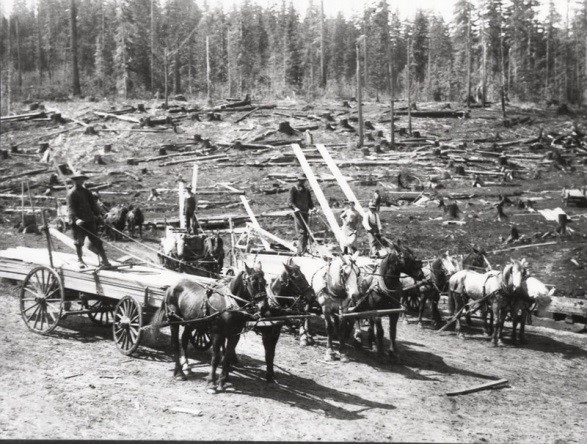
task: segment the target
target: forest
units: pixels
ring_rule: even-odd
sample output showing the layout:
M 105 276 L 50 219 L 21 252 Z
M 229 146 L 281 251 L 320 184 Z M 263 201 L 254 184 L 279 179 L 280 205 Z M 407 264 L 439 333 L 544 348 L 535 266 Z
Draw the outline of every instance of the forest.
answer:
M 31 99 L 56 100 L 70 96 L 140 98 L 162 97 L 167 84 L 168 94 L 202 96 L 209 100 L 251 94 L 257 97 L 303 96 L 307 101 L 319 97 L 355 97 L 357 57 L 363 65 L 363 94 L 374 99 L 389 95 L 390 77 L 397 95 L 405 96 L 408 86 L 415 101 L 463 101 L 469 97 L 490 102 L 499 100 L 502 89 L 506 100 L 583 104 L 587 80 L 587 0 L 568 0 L 563 14 L 558 11 L 553 0 L 457 0 L 451 21 L 447 23 L 439 14 L 421 10 L 405 20 L 388 0 L 367 1 L 361 13 L 347 18 L 341 13 L 334 17 L 325 17 L 320 0 L 311 1 L 306 11 L 299 11 L 290 0 L 273 0 L 266 8 L 247 0 L 227 10 L 214 2 L 182 0 L 15 0 L 11 12 L 1 11 L 0 54 L 2 86 L 2 112 L 6 113 L 13 101 Z M 359 51 L 356 40 L 362 35 L 366 36 Z

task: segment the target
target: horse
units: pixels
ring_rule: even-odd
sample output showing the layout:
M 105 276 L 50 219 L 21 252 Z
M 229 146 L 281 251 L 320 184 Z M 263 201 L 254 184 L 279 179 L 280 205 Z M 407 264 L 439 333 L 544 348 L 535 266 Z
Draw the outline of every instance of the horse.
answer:
M 338 314 L 347 310 L 351 301 L 359 295 L 358 280 L 360 271 L 356 261 L 360 252 L 356 252 L 352 255 L 345 255 L 336 257 L 330 262 L 316 271 L 312 277 L 311 282 L 324 317 L 327 335 L 327 344 L 326 357 L 332 361 L 335 357 L 332 342 L 335 331 L 338 335 L 339 341 L 339 357 L 341 362 L 348 362 L 348 358 L 345 353 L 345 342 L 347 334 L 347 323 L 344 318 L 339 318 Z
M 225 256 L 223 239 L 220 237 L 217 231 L 214 236 L 207 236 L 204 240 L 204 244 L 202 262 L 205 269 L 209 271 L 212 276 L 221 274 L 224 262 L 224 258 Z
M 126 218 L 128 211 L 128 207 L 123 205 L 119 205 L 112 208 L 108 211 L 104 217 L 104 233 L 114 240 L 120 240 L 122 236 L 121 233 L 124 229 L 126 224 Z
M 456 311 L 456 328 L 457 336 L 462 337 L 460 321 L 460 312 L 464 308 L 467 298 L 483 303 L 488 299 L 491 303 L 491 311 L 494 317 L 492 336 L 493 346 L 503 345 L 501 338 L 505 319 L 506 310 L 510 309 L 522 287 L 523 282 L 527 276 L 526 261 L 511 260 L 511 263 L 505 265 L 501 272 L 491 271 L 483 274 L 468 270 L 463 270 L 456 273 L 449 279 L 449 296 L 454 302 Z M 487 333 L 486 319 L 484 315 L 484 326 Z
M 174 236 L 167 236 L 161 239 L 160 252 L 158 255 L 160 262 L 164 267 L 173 270 L 180 270 L 181 262 L 183 261 L 186 247 L 186 233 L 174 233 Z
M 526 323 L 531 324 L 532 308 L 549 304 L 551 300 L 550 297 L 554 292 L 554 288 L 549 291 L 547 287 L 538 279 L 530 276 L 522 284 L 522 297 L 517 298 L 511 309 L 512 327 L 512 332 L 511 339 L 513 344 L 517 344 L 516 330 L 519 323 L 519 343 L 523 344 L 527 343 L 525 336 L 525 327 Z
M 138 230 L 140 239 L 144 238 L 143 237 L 142 232 L 142 227 L 144 223 L 144 215 L 139 207 L 135 207 L 131 205 L 126 216 L 126 222 L 130 236 L 134 237 L 136 227 Z
M 422 270 L 422 262 L 416 258 L 412 250 L 394 243 L 385 249 L 386 253 L 372 273 L 365 271 L 366 277 L 362 279 L 360 284 L 361 294 L 360 299 L 353 301 L 357 304 L 353 307 L 353 312 L 357 312 L 369 310 L 400 309 L 403 290 L 400 278 L 401 273 L 405 273 L 417 282 L 425 277 Z M 397 324 L 400 312 L 389 314 L 389 328 L 390 342 L 389 357 L 397 357 L 398 352 L 396 344 Z M 370 337 L 373 336 L 373 326 L 376 325 L 376 343 L 378 354 L 383 357 L 383 338 L 384 334 L 380 317 L 370 319 Z
M 152 323 L 155 329 L 160 329 L 165 319 L 170 323 L 171 333 L 171 344 L 173 349 L 175 365 L 173 376 L 186 380 L 186 375 L 182 367 L 182 360 L 187 368 L 187 349 L 191 333 L 197 326 L 191 321 L 206 320 L 212 341 L 212 351 L 211 368 L 207 381 L 207 392 L 212 393 L 224 390 L 230 369 L 231 357 L 235 356 L 235 348 L 248 321 L 262 316 L 267 312 L 268 306 L 265 276 L 259 263 L 254 269 L 245 264 L 245 270 L 233 277 L 222 280 L 210 287 L 185 279 L 168 288 L 161 306 L 156 313 Z M 220 378 L 216 382 L 216 371 L 222 360 L 221 346 L 225 346 L 224 356 Z M 180 325 L 184 326 L 180 350 L 179 333 Z
M 422 328 L 422 318 L 426 307 L 426 303 L 429 299 L 431 306 L 432 316 L 435 328 L 441 328 L 442 320 L 438 307 L 441 292 L 447 291 L 448 287 L 448 279 L 455 273 L 460 270 L 461 265 L 458 260 L 447 252 L 439 256 L 433 261 L 422 268 L 424 279 L 420 284 L 414 279 L 408 276 L 401 278 L 403 292 L 402 297 L 402 306 L 407 307 L 407 292 L 414 292 L 418 300 L 418 328 Z M 403 315 L 405 317 L 405 311 Z
M 297 264 L 294 263 L 291 257 L 284 264 L 284 269 L 280 275 L 272 280 L 269 286 L 270 291 L 268 293 L 269 314 L 272 316 L 279 316 L 289 314 L 307 313 L 312 303 L 316 302 L 316 294 Z M 261 333 L 263 343 L 265 350 L 265 357 L 267 369 L 267 379 L 270 383 L 274 381 L 274 373 L 273 366 L 276 346 L 280 335 L 283 323 L 281 322 L 268 322 L 266 325 L 255 327 L 255 330 Z

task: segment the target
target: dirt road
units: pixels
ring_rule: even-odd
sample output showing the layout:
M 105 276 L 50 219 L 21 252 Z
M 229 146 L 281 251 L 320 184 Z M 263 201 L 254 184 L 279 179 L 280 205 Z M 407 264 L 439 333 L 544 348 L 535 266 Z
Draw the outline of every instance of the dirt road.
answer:
M 95 326 L 86 318 L 69 318 L 50 336 L 44 337 L 29 332 L 19 316 L 17 288 L 3 282 L 0 287 L 0 357 L 0 437 L 5 439 L 24 438 L 129 439 L 321 440 L 515 442 L 584 442 L 586 431 L 587 344 L 584 335 L 529 326 L 528 346 L 493 348 L 479 330 L 472 329 L 466 341 L 456 339 L 452 333 L 439 335 L 427 328 L 419 331 L 414 324 L 399 326 L 401 357 L 400 363 L 380 362 L 372 351 L 352 351 L 350 364 L 324 361 L 324 339 L 318 335 L 318 345 L 301 349 L 290 334 L 283 334 L 276 354 L 278 386 L 264 383 L 263 351 L 260 338 L 253 333 L 244 335 L 237 349 L 242 363 L 232 377 L 234 387 L 223 393 L 211 396 L 204 391 L 209 359 L 208 353 L 192 354 L 192 374 L 188 382 L 173 381 L 167 334 L 161 335 L 159 341 L 150 340 L 135 359 L 123 356 L 113 347 L 110 330 Z M 444 393 L 501 378 L 509 379 L 510 387 L 449 398 Z M 187 409 L 189 413 L 177 412 L 173 409 Z

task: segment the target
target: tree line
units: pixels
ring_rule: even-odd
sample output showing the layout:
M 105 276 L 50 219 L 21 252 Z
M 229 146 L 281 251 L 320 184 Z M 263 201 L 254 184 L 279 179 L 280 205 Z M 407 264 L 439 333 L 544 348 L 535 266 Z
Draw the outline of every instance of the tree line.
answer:
M 386 0 L 369 1 L 359 14 L 348 18 L 340 13 L 334 17 L 325 17 L 321 0 L 312 1 L 302 17 L 291 1 L 275 0 L 264 8 L 249 0 L 229 9 L 194 0 L 15 0 L 10 15 L 3 14 L 0 32 L 0 54 L 3 102 L 29 98 L 57 98 L 68 95 L 141 97 L 145 98 L 163 94 L 167 86 L 169 94 L 207 95 L 210 99 L 249 94 L 271 97 L 301 95 L 310 99 L 320 96 L 351 97 L 355 95 L 358 59 L 361 64 L 363 94 L 373 98 L 388 95 L 391 80 L 397 95 L 405 95 L 408 84 L 414 100 L 469 100 L 497 101 L 502 93 L 510 99 L 529 101 L 549 100 L 581 104 L 587 85 L 587 0 L 567 0 L 567 13 L 559 14 L 553 0 L 457 0 L 453 17 L 448 23 L 439 15 L 421 9 L 410 19 L 402 18 Z M 540 18 L 537 11 L 545 5 L 548 9 L 546 19 Z M 357 45 L 357 39 L 363 35 L 365 44 Z

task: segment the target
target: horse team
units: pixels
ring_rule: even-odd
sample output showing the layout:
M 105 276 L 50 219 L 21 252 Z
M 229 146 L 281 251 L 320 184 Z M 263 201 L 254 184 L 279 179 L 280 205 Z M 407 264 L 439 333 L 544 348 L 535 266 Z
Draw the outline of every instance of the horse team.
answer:
M 358 266 L 358 254 L 337 256 L 309 276 L 305 276 L 291 257 L 285 264 L 281 274 L 267 283 L 260 263 L 252 268 L 248 266 L 234 276 L 223 278 L 211 286 L 184 280 L 168 289 L 163 304 L 155 316 L 153 325 L 158 328 L 165 322 L 171 324 L 171 339 L 175 363 L 174 376 L 186 379 L 187 359 L 187 348 L 194 323 L 205 322 L 212 339 L 212 364 L 208 380 L 208 392 L 214 393 L 225 388 L 231 364 L 236 360 L 235 349 L 241 334 L 252 320 L 253 329 L 261 334 L 265 352 L 268 382 L 274 381 L 273 361 L 283 322 L 258 320 L 288 314 L 321 313 L 325 323 L 327 337 L 326 358 L 348 362 L 346 347 L 355 321 L 341 314 L 378 310 L 397 309 L 386 313 L 389 318 L 390 357 L 397 357 L 396 332 L 400 313 L 410 292 L 416 292 L 420 326 L 426 303 L 430 301 L 434 325 L 438 328 L 443 324 L 438 307 L 441 292 L 449 291 L 449 308 L 454 314 L 448 323 L 456 322 L 457 335 L 462 336 L 460 317 L 465 314 L 468 318 L 475 309 L 481 309 L 487 334 L 492 333 L 493 345 L 500 345 L 506 315 L 511 314 L 514 325 L 512 339 L 515 343 L 516 324 L 520 322 L 520 338 L 523 342 L 524 325 L 531 306 L 547 297 L 548 291 L 540 281 L 528 276 L 528 264 L 524 261 L 510 261 L 501 271 L 487 270 L 490 266 L 483 252 L 475 252 L 460 263 L 448 254 L 442 255 L 425 267 L 405 245 L 388 241 L 377 264 L 370 266 Z M 381 317 L 370 318 L 370 336 L 375 339 L 378 355 L 385 356 Z M 338 338 L 338 354 L 334 350 L 334 337 Z M 179 325 L 184 325 L 180 348 Z M 216 379 L 216 370 L 222 364 L 220 379 Z

